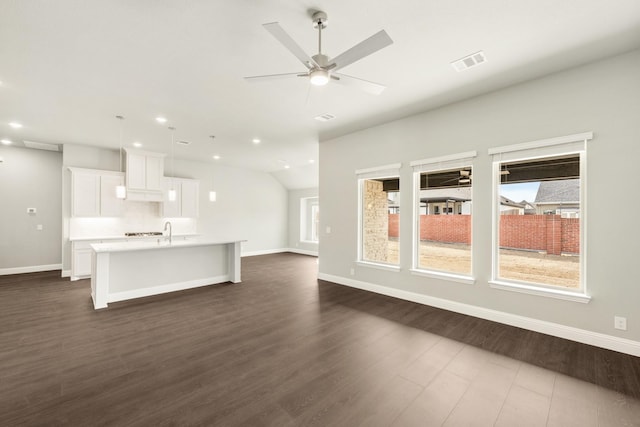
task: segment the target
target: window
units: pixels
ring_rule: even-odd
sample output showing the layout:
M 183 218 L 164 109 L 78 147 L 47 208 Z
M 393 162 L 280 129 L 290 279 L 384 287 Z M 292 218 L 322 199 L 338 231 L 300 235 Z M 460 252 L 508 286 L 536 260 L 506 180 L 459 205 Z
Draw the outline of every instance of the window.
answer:
M 318 226 L 319 228 L 319 204 L 318 197 L 301 198 L 300 223 L 300 241 L 307 242 L 317 243 L 319 239 Z
M 414 256 L 413 268 L 415 273 L 429 273 L 442 277 L 457 278 L 466 283 L 473 283 L 471 258 L 472 242 L 472 185 L 473 179 L 472 162 L 477 152 L 468 152 L 454 155 L 411 162 L 414 172 L 415 207 Z
M 359 222 L 358 245 L 358 261 L 368 265 L 387 266 L 396 269 L 399 265 L 400 260 L 399 245 L 400 205 L 400 192 L 399 163 L 380 167 L 356 171 L 359 188 Z
M 586 152 L 586 140 L 590 139 L 592 134 L 588 133 L 492 149 L 495 186 L 494 222 L 493 275 L 492 283 L 498 287 L 507 286 L 520 290 L 546 291 L 558 297 L 570 294 L 582 294 L 586 299 L 576 298 L 579 302 L 587 302 L 584 278 L 584 242 L 585 234 L 583 222 L 586 212 L 584 201 L 584 176 Z

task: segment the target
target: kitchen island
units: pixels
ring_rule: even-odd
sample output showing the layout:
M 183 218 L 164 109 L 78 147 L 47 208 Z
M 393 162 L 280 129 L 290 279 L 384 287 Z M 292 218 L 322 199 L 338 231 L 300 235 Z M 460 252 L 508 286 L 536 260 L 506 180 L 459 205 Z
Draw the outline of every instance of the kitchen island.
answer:
M 108 303 L 227 282 L 237 283 L 241 281 L 240 270 L 240 251 L 241 241 L 215 241 L 203 239 L 190 239 L 170 242 L 162 239 L 151 241 L 138 241 L 92 244 L 91 294 L 95 309 L 106 308 Z

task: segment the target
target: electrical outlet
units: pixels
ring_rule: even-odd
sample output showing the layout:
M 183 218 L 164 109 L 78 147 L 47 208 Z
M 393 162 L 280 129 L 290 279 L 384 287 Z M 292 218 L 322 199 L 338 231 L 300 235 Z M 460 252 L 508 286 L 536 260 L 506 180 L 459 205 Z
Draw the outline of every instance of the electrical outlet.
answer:
M 627 330 L 627 319 L 624 317 L 615 316 L 614 319 L 614 325 L 615 329 L 623 330 Z
M 355 269 L 353 268 L 350 269 L 350 274 L 351 276 L 355 275 Z
M 43 230 L 43 226 L 42 224 L 38 224 L 36 227 L 36 230 L 41 231 Z
M 331 232 L 331 228 L 330 226 L 326 226 L 326 234 L 330 234 Z

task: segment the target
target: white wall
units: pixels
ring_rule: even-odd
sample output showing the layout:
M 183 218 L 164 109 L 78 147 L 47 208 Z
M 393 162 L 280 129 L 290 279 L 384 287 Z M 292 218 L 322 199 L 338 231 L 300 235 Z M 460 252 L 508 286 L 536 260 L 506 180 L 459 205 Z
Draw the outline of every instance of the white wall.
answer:
M 320 198 L 322 202 L 320 254 L 320 277 L 385 293 L 437 304 L 444 303 L 448 308 L 527 327 L 583 341 L 640 354 L 640 289 L 634 268 L 640 236 L 637 220 L 640 204 L 637 194 L 638 164 L 640 157 L 640 50 L 514 86 L 465 101 L 320 143 Z M 487 148 L 577 133 L 593 130 L 595 138 L 588 143 L 586 184 L 587 230 L 587 289 L 593 300 L 587 304 L 516 293 L 490 288 L 492 219 L 491 161 Z M 474 167 L 473 260 L 476 284 L 468 285 L 410 274 L 412 242 L 412 219 L 408 208 L 402 213 L 400 228 L 401 272 L 394 272 L 356 266 L 357 242 L 357 185 L 354 170 L 402 161 L 401 178 L 401 206 L 412 206 L 412 174 L 409 161 L 464 152 L 478 149 Z M 628 317 L 628 331 L 620 331 L 613 328 L 613 315 Z M 331 234 L 324 233 L 326 225 L 332 228 Z M 611 210 L 612 199 L 619 208 Z M 350 275 L 350 268 L 355 268 L 355 276 Z
M 0 156 L 3 160 L 0 164 L 0 274 L 8 274 L 34 271 L 60 269 L 61 257 L 60 243 L 61 237 L 61 173 L 62 157 L 61 153 L 23 148 L 0 146 Z M 27 214 L 28 207 L 36 208 L 36 214 Z M 42 225 L 42 231 L 37 230 L 37 225 Z
M 243 169 L 226 167 L 202 162 L 187 161 L 175 159 L 175 177 L 200 180 L 199 216 L 194 227 L 190 220 L 179 220 L 186 223 L 174 224 L 174 232 L 180 232 L 180 227 L 190 232 L 194 229 L 200 235 L 217 239 L 242 239 L 247 240 L 242 246 L 243 255 L 247 255 L 279 251 L 287 247 L 287 190 L 270 174 Z M 75 232 L 95 233 L 102 219 L 80 220 L 70 219 L 70 177 L 69 166 L 105 170 L 119 170 L 118 151 L 92 147 L 66 144 L 64 148 L 63 195 L 62 209 L 63 213 L 63 271 L 71 270 L 69 236 L 70 228 Z M 161 231 L 163 221 L 157 202 L 125 202 L 127 214 L 115 224 L 112 218 L 105 219 L 105 225 L 109 230 L 132 231 Z M 208 194 L 213 184 L 217 194 L 217 202 L 209 202 Z M 140 227 L 144 229 L 123 229 L 127 227 Z M 170 172 L 165 167 L 165 177 Z
M 307 198 L 314 197 L 318 197 L 318 188 L 308 188 L 310 189 L 294 190 L 289 190 L 288 217 L 288 246 L 291 251 L 311 255 L 317 255 L 318 251 L 318 244 L 316 243 L 302 241 L 300 237 L 301 223 L 302 220 L 301 215 L 301 200 Z

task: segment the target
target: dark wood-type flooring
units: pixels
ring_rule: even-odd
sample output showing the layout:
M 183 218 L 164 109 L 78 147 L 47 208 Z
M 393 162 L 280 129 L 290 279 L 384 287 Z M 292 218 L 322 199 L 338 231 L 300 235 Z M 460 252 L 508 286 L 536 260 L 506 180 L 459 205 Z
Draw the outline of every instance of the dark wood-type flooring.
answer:
M 93 311 L 88 280 L 73 282 L 59 277 L 60 271 L 0 276 L 0 426 L 39 425 L 97 426 L 102 425 L 356 425 L 368 418 L 367 424 L 389 425 L 414 397 L 397 381 L 399 369 L 406 373 L 408 363 L 426 352 L 435 335 L 563 374 L 640 399 L 640 359 L 627 355 L 318 280 L 316 258 L 289 253 L 242 258 L 242 284 L 224 284 L 113 304 L 107 310 Z M 379 411 L 373 421 L 365 415 Z

